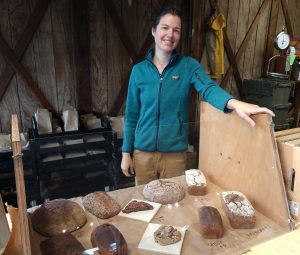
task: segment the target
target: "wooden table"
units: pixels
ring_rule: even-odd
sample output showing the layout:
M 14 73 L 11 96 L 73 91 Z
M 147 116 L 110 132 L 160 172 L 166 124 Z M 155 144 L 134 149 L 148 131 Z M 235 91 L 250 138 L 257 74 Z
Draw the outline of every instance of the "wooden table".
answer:
M 257 212 L 257 223 L 255 229 L 245 230 L 236 230 L 232 229 L 226 216 L 221 206 L 221 202 L 219 194 L 222 190 L 217 186 L 212 183 L 208 183 L 208 194 L 204 196 L 191 196 L 187 194 L 185 198 L 177 204 L 162 206 L 152 220 L 151 223 L 168 224 L 181 227 L 187 224 L 191 226 L 185 235 L 181 255 L 206 254 L 240 254 L 247 251 L 253 246 L 275 237 L 287 231 L 268 218 Z M 87 249 L 92 248 L 90 240 L 90 236 L 93 229 L 99 225 L 108 222 L 116 226 L 124 236 L 128 244 L 130 255 L 152 255 L 157 253 L 141 250 L 137 248 L 143 234 L 147 227 L 148 223 L 118 216 L 105 220 L 99 219 L 87 212 L 88 223 L 82 228 L 72 233 L 82 244 Z M 225 230 L 224 238 L 219 239 L 203 239 L 200 234 L 199 230 L 198 209 L 205 205 L 217 207 L 222 217 Z M 126 205 L 132 198 L 140 199 L 144 199 L 142 194 L 143 186 L 129 188 L 115 191 L 108 193 L 117 200 L 122 207 Z M 46 238 L 34 232 L 32 234 L 32 250 L 34 255 L 41 254 L 39 250 L 39 242 Z M 184 176 L 174 178 L 174 180 L 186 187 Z M 81 204 L 82 198 L 78 197 L 73 200 Z

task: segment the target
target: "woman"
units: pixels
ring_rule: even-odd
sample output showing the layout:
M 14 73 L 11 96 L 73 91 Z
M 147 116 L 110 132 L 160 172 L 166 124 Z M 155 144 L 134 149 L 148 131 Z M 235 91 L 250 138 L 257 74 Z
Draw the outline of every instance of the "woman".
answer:
M 253 114 L 264 113 L 274 116 L 273 112 L 268 109 L 239 101 L 235 99 L 210 79 L 197 61 L 190 57 L 176 55 L 176 49 L 180 40 L 181 28 L 181 19 L 177 10 L 167 6 L 159 12 L 152 25 L 152 33 L 155 43 L 155 48 L 148 53 L 145 60 L 135 65 L 132 71 L 129 84 L 125 117 L 124 137 L 122 151 L 122 161 L 121 166 L 123 174 L 130 177 L 135 172 L 136 185 L 145 184 L 152 180 L 159 178 L 168 178 L 181 175 L 185 169 L 186 153 L 188 142 L 188 107 L 190 90 L 192 85 L 202 95 L 203 99 L 215 107 L 225 112 L 235 110 L 237 114 L 251 125 L 255 125 L 254 121 L 249 116 Z M 133 151 L 134 162 L 130 156 Z

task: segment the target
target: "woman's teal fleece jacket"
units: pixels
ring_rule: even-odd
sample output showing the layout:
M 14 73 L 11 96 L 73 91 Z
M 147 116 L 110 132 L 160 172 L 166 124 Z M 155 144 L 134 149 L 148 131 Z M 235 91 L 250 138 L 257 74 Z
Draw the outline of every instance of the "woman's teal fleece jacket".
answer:
M 234 98 L 221 88 L 207 76 L 204 70 L 196 60 L 190 57 L 180 56 L 173 52 L 169 63 L 161 74 L 152 62 L 154 49 L 147 54 L 146 59 L 133 67 L 130 78 L 126 105 L 124 133 L 122 151 L 125 152 L 131 152 L 135 149 L 150 152 L 183 152 L 187 150 L 189 125 L 188 118 L 188 109 L 190 92 L 192 85 L 201 94 L 203 99 L 222 111 L 226 111 L 226 105 L 229 99 Z

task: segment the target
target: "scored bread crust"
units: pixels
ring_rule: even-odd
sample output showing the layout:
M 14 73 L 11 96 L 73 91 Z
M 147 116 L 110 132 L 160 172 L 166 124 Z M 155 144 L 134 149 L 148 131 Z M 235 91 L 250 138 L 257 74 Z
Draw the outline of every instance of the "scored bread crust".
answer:
M 179 184 L 173 181 L 166 179 L 159 179 L 150 182 L 146 185 L 145 186 L 143 190 L 143 194 L 146 199 L 150 201 L 159 203 L 164 204 L 172 204 L 181 201 L 185 196 L 185 192 L 183 187 Z
M 111 197 L 105 192 L 99 191 L 88 194 L 84 197 L 82 203 L 85 209 L 97 217 L 101 219 L 105 219 L 110 218 L 116 215 L 120 212 L 121 208 L 117 201 Z
M 230 222 L 231 226 L 235 229 L 249 229 L 254 228 L 256 221 L 255 210 L 252 205 L 249 201 L 244 194 L 238 191 L 227 191 L 221 193 L 221 198 L 222 206 Z

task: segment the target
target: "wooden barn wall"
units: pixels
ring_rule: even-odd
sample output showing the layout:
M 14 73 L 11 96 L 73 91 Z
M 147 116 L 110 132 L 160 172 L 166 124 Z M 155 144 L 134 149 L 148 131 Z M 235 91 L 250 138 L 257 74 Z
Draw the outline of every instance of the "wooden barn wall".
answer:
M 77 105 L 76 82 L 74 55 L 73 28 L 74 21 L 72 5 L 72 0 L 52 0 L 21 61 L 23 65 L 56 111 L 60 113 L 64 110 Z M 90 44 L 90 78 L 92 107 L 95 112 L 107 113 L 111 110 L 121 87 L 126 80 L 133 64 L 122 42 L 109 14 L 104 7 L 103 0 L 88 0 Z M 135 46 L 135 51 L 139 52 L 150 29 L 150 23 L 152 15 L 164 2 L 177 7 L 183 11 L 183 29 L 180 53 L 189 54 L 193 49 L 188 48 L 191 44 L 189 27 L 191 23 L 191 17 L 193 1 L 177 0 L 162 1 L 158 0 L 106 0 L 113 2 L 128 34 Z M 14 75 L 4 96 L 0 103 L 0 132 L 10 132 L 10 119 L 12 114 L 17 113 L 24 132 L 30 125 L 30 118 L 40 105 L 18 75 Z M 227 22 L 226 30 L 234 53 L 238 50 L 263 0 L 218 0 L 221 12 L 225 15 Z M 25 27 L 36 4 L 40 0 L 1 0 L 0 5 L 0 31 L 7 44 L 13 49 Z M 261 76 L 264 59 L 271 5 L 269 0 L 268 6 L 261 17 L 259 22 L 238 65 L 242 79 L 247 78 L 256 78 Z M 300 0 L 286 0 L 291 23 L 295 37 L 300 39 L 300 20 L 296 13 L 300 8 Z M 201 20 L 211 15 L 209 0 L 193 0 L 200 2 L 202 7 Z M 225 89 L 236 95 L 237 91 L 234 79 L 232 75 Z M 284 25 L 284 16 L 280 7 L 277 25 L 277 32 L 281 30 Z M 6 64 L 5 58 L 0 53 L 0 75 L 4 71 Z M 204 52 L 201 62 L 206 69 L 207 67 L 206 54 Z M 227 57 L 225 57 L 225 71 L 229 65 Z M 124 111 L 124 105 L 120 112 Z

